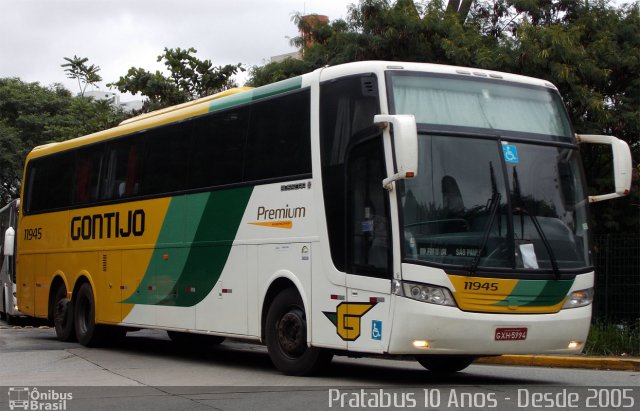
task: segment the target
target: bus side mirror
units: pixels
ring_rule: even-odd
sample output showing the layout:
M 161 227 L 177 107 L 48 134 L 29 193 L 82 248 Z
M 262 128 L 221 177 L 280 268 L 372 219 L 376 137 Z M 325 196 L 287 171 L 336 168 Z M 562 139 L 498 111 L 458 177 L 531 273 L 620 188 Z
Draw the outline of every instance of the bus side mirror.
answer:
M 602 144 L 610 145 L 612 149 L 613 157 L 614 176 L 615 184 L 615 193 L 606 194 L 593 196 L 589 196 L 589 202 L 596 202 L 621 197 L 629 194 L 630 192 L 632 173 L 632 159 L 629 147 L 626 142 L 615 137 L 602 135 L 585 135 L 575 134 L 579 143 Z
M 390 115 L 380 114 L 374 116 L 374 123 L 383 129 L 388 127 L 391 123 L 393 127 L 393 145 L 397 169 L 396 173 L 384 179 L 382 183 L 385 189 L 391 190 L 393 181 L 415 177 L 418 173 L 418 142 L 416 121 L 414 115 Z
M 14 228 L 10 227 L 5 231 L 4 238 L 4 256 L 12 256 L 14 255 L 15 233 Z

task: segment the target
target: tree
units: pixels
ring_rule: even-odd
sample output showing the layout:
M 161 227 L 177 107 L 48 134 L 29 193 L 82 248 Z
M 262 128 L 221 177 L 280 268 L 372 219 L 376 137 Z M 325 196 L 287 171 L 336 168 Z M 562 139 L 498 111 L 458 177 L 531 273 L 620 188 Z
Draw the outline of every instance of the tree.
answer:
M 638 162 L 640 158 L 640 46 L 640 5 L 634 4 L 615 8 L 605 0 L 505 0 L 443 1 L 435 0 L 416 6 L 411 0 L 361 0 L 359 4 L 350 6 L 347 19 L 322 24 L 304 25 L 304 19 L 293 19 L 309 41 L 293 41 L 304 49 L 301 63 L 273 63 L 252 69 L 250 83 L 257 86 L 324 66 L 369 59 L 439 63 L 482 68 L 521 74 L 548 80 L 558 87 L 577 132 L 596 134 L 612 134 L 624 140 L 630 145 L 636 169 L 630 198 L 594 204 L 594 232 L 618 230 L 636 233 L 640 231 Z M 611 168 L 602 147 L 581 147 L 592 194 L 611 191 L 603 186 L 609 179 L 600 173 Z
M 468 26 L 462 23 L 459 11 L 447 11 L 441 1 L 432 1 L 423 6 L 417 6 L 410 0 L 402 0 L 392 3 L 387 0 L 362 0 L 359 4 L 350 6 L 347 20 L 336 20 L 330 23 L 309 24 L 310 19 L 293 18 L 303 36 L 293 39 L 292 43 L 303 47 L 303 60 L 309 71 L 323 66 L 363 60 L 398 60 L 479 66 L 481 61 L 486 65 L 499 65 L 501 60 L 500 48 L 497 39 L 485 36 L 473 25 Z M 259 84 L 257 80 L 268 82 L 269 78 L 259 66 L 252 70 L 252 84 Z M 270 66 L 266 71 L 279 72 L 274 66 Z
M 72 96 L 70 92 L 58 84 L 45 88 L 36 83 L 27 83 L 15 78 L 0 78 L 0 207 L 19 195 L 25 157 L 30 150 L 39 145 L 77 137 L 115 126 L 125 117 L 122 111 L 113 107 L 107 102 Z
M 68 78 L 77 80 L 80 91 L 80 95 L 82 98 L 88 85 L 96 86 L 103 78 L 97 73 L 100 71 L 100 67 L 93 65 L 87 66 L 88 58 L 81 58 L 74 55 L 74 58 L 63 57 L 68 62 L 60 66 L 62 67 L 66 67 L 64 71 L 66 72 Z
M 179 48 L 173 49 L 165 48 L 163 54 L 158 55 L 157 62 L 163 61 L 170 75 L 166 76 L 159 71 L 152 73 L 142 68 L 131 67 L 125 76 L 121 76 L 118 81 L 107 85 L 116 88 L 121 92 L 140 93 L 148 99 L 144 104 L 143 111 L 150 111 L 207 96 L 235 86 L 232 76 L 240 71 L 245 71 L 241 64 L 220 66 L 214 66 L 211 60 L 201 60 L 196 57 L 197 50 L 193 48 L 183 49 Z
M 449 0 L 446 11 L 449 13 L 454 13 L 457 15 L 460 22 L 464 23 L 468 16 L 472 6 L 475 0 Z
M 255 87 L 266 84 L 287 79 L 296 76 L 303 74 L 312 70 L 311 66 L 305 61 L 293 58 L 289 58 L 281 62 L 273 62 L 261 67 L 252 67 L 250 70 L 250 78 L 246 85 Z

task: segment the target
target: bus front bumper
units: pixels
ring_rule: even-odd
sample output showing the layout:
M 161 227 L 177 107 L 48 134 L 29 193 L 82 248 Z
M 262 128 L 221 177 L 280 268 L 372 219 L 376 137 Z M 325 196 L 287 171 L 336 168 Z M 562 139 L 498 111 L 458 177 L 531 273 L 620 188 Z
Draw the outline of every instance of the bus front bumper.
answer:
M 397 297 L 394 311 L 393 328 L 389 344 L 388 354 L 401 354 L 424 355 L 434 354 L 463 355 L 540 354 L 577 354 L 582 351 L 588 335 L 591 318 L 591 305 L 583 307 L 563 310 L 552 314 L 501 314 L 465 312 L 456 307 L 441 306 L 417 301 L 402 297 Z M 516 331 L 517 338 L 522 338 L 522 332 L 526 331 L 525 339 L 498 339 L 496 334 L 499 328 L 509 336 L 509 329 Z

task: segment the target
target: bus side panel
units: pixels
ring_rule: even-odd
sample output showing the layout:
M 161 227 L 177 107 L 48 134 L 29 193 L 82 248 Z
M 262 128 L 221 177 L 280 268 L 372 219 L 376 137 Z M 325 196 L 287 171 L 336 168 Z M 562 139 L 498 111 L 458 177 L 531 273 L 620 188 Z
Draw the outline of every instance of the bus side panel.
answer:
M 122 291 L 121 287 L 122 281 L 121 273 L 122 265 L 122 251 L 108 251 L 99 253 L 97 263 L 99 269 L 93 279 L 97 289 L 95 291 L 101 303 L 96 305 L 96 319 L 100 322 L 118 324 L 122 318 L 122 308 L 120 302 L 122 299 Z
M 35 282 L 36 262 L 39 256 L 37 255 L 24 255 L 19 258 L 19 267 L 17 281 L 17 295 L 19 307 L 19 310 L 23 313 L 30 316 L 35 316 Z
M 49 264 L 47 259 L 55 255 L 60 256 L 60 260 L 68 258 L 70 254 L 58 254 L 67 247 L 68 234 L 67 218 L 69 214 L 65 211 L 23 217 L 20 221 L 21 231 L 18 244 L 18 255 L 17 282 L 21 298 L 25 298 L 25 302 L 19 301 L 20 307 L 25 307 L 24 314 L 45 318 L 48 314 L 48 300 L 52 275 L 57 269 L 67 273 L 61 263 Z
M 34 308 L 36 317 L 46 317 L 48 314 L 48 306 L 49 286 L 50 276 L 46 264 L 46 255 L 36 255 L 34 258 L 34 271 L 35 289 L 34 287 L 35 295 Z
M 144 287 L 138 287 L 141 283 L 151 259 L 153 249 L 142 249 L 138 250 L 127 250 L 123 251 L 122 262 L 122 268 L 123 302 L 134 297 L 143 298 L 150 298 L 154 300 L 153 296 L 156 292 L 151 284 L 155 282 L 153 278 L 149 278 L 150 285 Z M 138 325 L 156 325 L 156 311 L 154 305 L 136 304 L 137 305 L 122 302 L 121 305 L 123 320 L 124 323 Z
M 311 316 L 314 320 L 311 326 L 312 344 L 316 346 L 345 350 L 347 349 L 347 342 L 344 336 L 344 328 L 339 326 L 345 322 L 341 320 L 338 324 L 338 314 L 342 313 L 347 302 L 346 288 L 344 282 L 336 284 L 336 278 L 340 277 L 339 273 L 333 266 L 327 243 L 313 243 L 313 266 L 312 287 L 313 291 L 312 302 L 312 312 Z
M 185 265 L 192 250 L 183 246 L 179 247 L 157 248 L 154 253 L 150 264 L 147 270 L 154 270 L 153 277 L 155 281 L 150 286 L 155 289 L 151 292 L 157 294 L 159 301 L 153 301 L 156 306 L 156 325 L 164 327 L 193 329 L 195 325 L 195 309 L 190 306 L 180 306 L 179 301 L 186 295 L 190 294 L 195 288 L 192 284 L 182 286 L 179 281 Z M 177 239 L 181 239 L 181 235 L 176 235 Z
M 232 247 L 224 269 L 212 291 L 201 303 L 196 306 L 196 330 L 206 330 L 243 335 L 248 335 L 247 284 L 247 246 L 242 245 Z M 211 275 L 206 272 L 207 263 L 204 257 L 203 271 L 199 278 L 200 282 L 206 282 L 206 278 Z M 208 254 L 212 259 L 217 254 L 212 250 L 202 256 Z M 196 287 L 206 285 L 199 283 Z

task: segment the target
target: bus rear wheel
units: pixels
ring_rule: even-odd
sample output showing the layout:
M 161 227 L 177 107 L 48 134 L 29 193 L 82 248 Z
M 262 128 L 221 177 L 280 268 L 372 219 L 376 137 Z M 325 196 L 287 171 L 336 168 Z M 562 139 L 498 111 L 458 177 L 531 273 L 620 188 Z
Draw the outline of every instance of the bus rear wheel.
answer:
M 52 311 L 56 335 L 59 340 L 67 342 L 76 340 L 74 325 L 73 305 L 67 297 L 67 291 L 65 285 L 61 283 L 56 290 L 52 303 Z
M 460 356 L 442 355 L 440 356 L 419 356 L 415 358 L 422 366 L 432 372 L 445 374 L 446 373 L 452 373 L 460 371 L 468 367 L 476 358 L 472 356 Z
M 306 375 L 314 373 L 330 362 L 333 355 L 328 351 L 315 347 L 308 347 L 307 342 L 307 322 L 303 302 L 297 291 L 292 288 L 287 288 L 278 294 L 269 308 L 266 319 L 265 339 L 269 354 L 273 363 L 279 370 L 288 375 Z
M 95 323 L 95 303 L 92 289 L 89 283 L 84 283 L 78 290 L 74 299 L 74 318 L 75 332 L 78 342 L 85 346 L 94 346 L 100 344 L 103 339 L 103 328 Z

